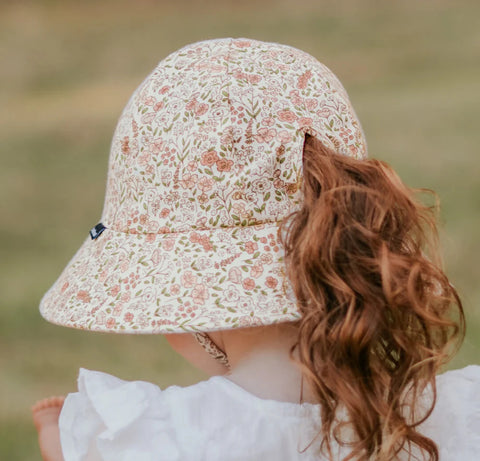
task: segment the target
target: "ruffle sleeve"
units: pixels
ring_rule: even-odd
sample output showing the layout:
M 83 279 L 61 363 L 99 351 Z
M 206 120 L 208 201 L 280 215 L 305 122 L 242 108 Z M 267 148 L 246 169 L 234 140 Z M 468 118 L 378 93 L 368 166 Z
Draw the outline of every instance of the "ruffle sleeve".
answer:
M 181 460 L 173 427 L 170 420 L 170 410 L 164 394 L 155 384 L 139 381 L 127 382 L 105 373 L 81 369 L 78 381 L 78 392 L 67 395 L 59 420 L 61 444 L 65 461 L 172 461 Z

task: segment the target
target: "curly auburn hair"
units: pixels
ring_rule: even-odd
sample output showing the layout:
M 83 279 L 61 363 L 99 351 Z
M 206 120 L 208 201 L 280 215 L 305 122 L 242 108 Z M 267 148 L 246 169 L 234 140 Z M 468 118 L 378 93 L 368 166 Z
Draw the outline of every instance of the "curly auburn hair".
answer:
M 461 342 L 465 332 L 465 322 L 461 300 L 441 268 L 436 227 L 435 208 L 424 205 L 415 197 L 415 192 L 432 192 L 408 189 L 387 163 L 374 159 L 358 160 L 333 152 L 314 137 L 307 134 L 304 149 L 303 206 L 284 221 L 279 231 L 284 246 L 287 271 L 302 315 L 297 341 L 294 347 L 301 369 L 321 408 L 321 449 L 332 459 L 332 441 L 351 448 L 350 454 L 343 460 L 394 460 L 402 452 L 412 453 L 419 450 L 430 460 L 438 460 L 438 448 L 434 442 L 417 431 L 417 426 L 428 418 L 436 402 L 435 375 Z M 431 389 L 429 402 L 420 413 L 418 401 L 427 387 Z M 341 436 L 346 426 L 353 430 L 353 440 Z M 338 414 L 343 407 L 348 420 L 338 421 Z

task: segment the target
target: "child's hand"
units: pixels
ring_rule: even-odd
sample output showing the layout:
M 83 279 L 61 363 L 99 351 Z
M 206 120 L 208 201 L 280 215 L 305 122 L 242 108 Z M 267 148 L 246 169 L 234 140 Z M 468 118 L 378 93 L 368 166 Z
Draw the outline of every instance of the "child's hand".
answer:
M 38 437 L 41 454 L 44 461 L 64 461 L 61 449 L 59 433 L 58 419 L 62 408 L 65 397 L 52 397 L 44 399 L 36 403 L 31 409 L 34 423 L 38 433 Z

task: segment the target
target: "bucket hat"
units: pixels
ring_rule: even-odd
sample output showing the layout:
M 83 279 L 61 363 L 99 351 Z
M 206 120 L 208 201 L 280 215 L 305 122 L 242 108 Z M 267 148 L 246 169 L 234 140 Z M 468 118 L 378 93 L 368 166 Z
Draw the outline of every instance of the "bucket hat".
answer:
M 102 216 L 57 280 L 40 302 L 40 310 L 45 319 L 57 324 L 81 329 L 122 333 L 159 333 L 204 332 L 298 320 L 300 316 L 290 284 L 285 275 L 284 253 L 278 234 L 280 222 L 302 205 L 302 157 L 305 134 L 309 133 L 340 154 L 361 158 L 366 157 L 366 144 L 361 127 L 344 88 L 332 72 L 309 54 L 289 46 L 246 39 L 227 38 L 193 43 L 171 54 L 162 61 L 134 92 L 121 115 L 112 140 L 105 201 Z

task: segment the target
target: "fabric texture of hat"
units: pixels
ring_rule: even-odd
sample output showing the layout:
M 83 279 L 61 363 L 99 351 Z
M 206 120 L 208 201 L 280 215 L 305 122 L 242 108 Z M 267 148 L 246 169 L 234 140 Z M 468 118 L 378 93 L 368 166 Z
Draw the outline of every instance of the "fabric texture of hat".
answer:
M 106 195 L 101 223 L 86 240 L 40 303 L 41 314 L 50 322 L 76 328 L 123 333 L 163 333 L 209 331 L 292 321 L 299 318 L 294 296 L 285 275 L 284 254 L 277 235 L 279 223 L 302 204 L 302 156 L 305 133 L 310 133 L 337 152 L 358 158 L 366 157 L 366 145 L 362 131 L 344 88 L 328 68 L 306 53 L 288 46 L 245 39 L 217 39 L 188 45 L 164 59 L 135 91 L 120 117 L 111 146 Z

